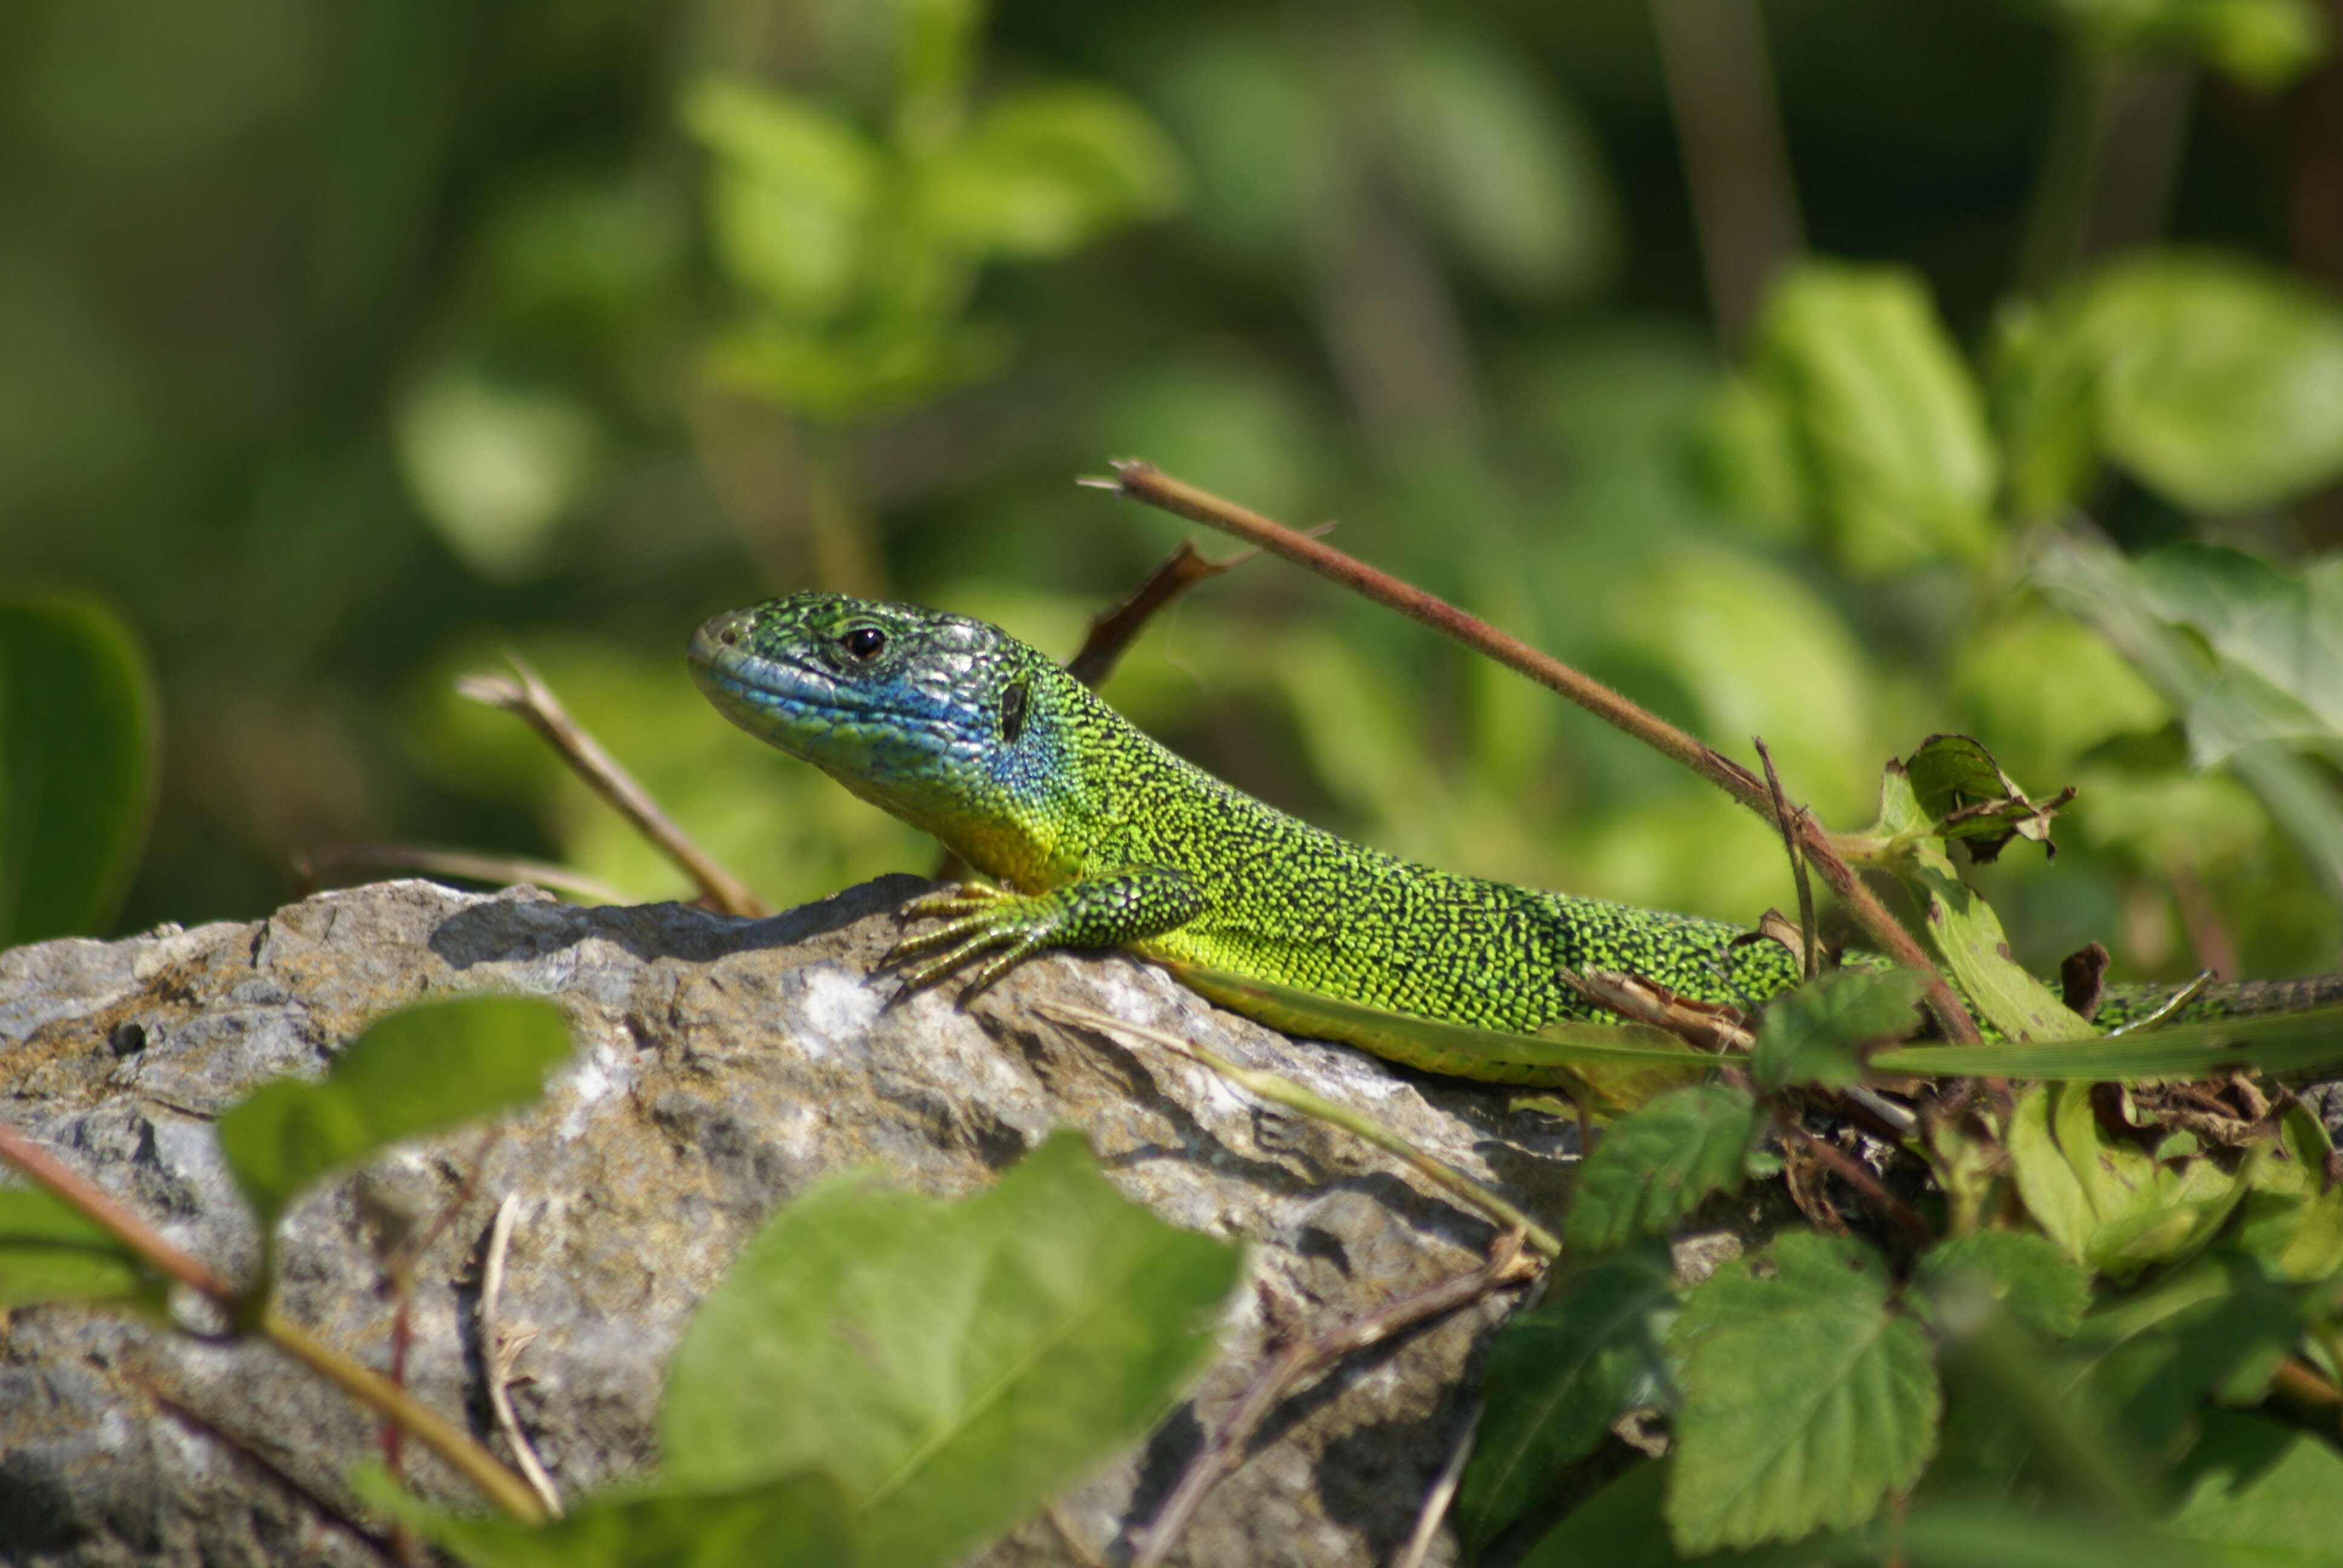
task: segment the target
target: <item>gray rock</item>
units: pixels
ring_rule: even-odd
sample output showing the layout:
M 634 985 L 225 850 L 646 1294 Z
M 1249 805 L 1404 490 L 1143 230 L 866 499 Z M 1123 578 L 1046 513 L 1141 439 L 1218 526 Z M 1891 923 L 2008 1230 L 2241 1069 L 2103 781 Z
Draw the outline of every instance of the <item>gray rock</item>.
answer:
M 498 1199 L 522 1200 L 503 1311 L 536 1331 L 515 1393 L 523 1422 L 563 1491 L 576 1494 L 652 1468 L 660 1369 L 689 1312 L 761 1220 L 830 1171 L 878 1162 L 920 1190 L 971 1191 L 1061 1124 L 1080 1127 L 1121 1189 L 1176 1224 L 1253 1243 L 1252 1279 L 1226 1320 L 1221 1359 L 1162 1429 L 1066 1499 L 1058 1513 L 1092 1552 L 1117 1556 L 1279 1335 L 1316 1332 L 1479 1262 L 1493 1227 L 1347 1135 L 1264 1109 L 1192 1062 L 1060 1028 L 1031 1005 L 1053 998 L 1191 1038 L 1373 1114 L 1535 1211 L 1556 1214 L 1574 1140 L 1550 1121 L 1506 1114 L 1504 1094 L 1412 1078 L 1352 1050 L 1290 1040 L 1210 1007 L 1151 968 L 1123 958 L 1041 958 L 961 1007 L 951 986 L 893 1003 L 870 971 L 898 931 L 893 909 L 926 884 L 891 877 L 762 921 L 674 906 L 581 910 L 523 890 L 477 897 L 412 880 L 320 894 L 254 925 L 219 924 L 106 943 L 59 940 L 0 955 L 0 1112 L 156 1220 L 174 1241 L 233 1275 L 253 1267 L 257 1243 L 217 1153 L 210 1119 L 261 1081 L 320 1066 L 378 1012 L 426 996 L 510 990 L 555 998 L 575 1021 L 581 1049 L 541 1110 L 490 1138 L 477 1130 L 399 1151 L 297 1206 L 287 1221 L 280 1302 L 290 1317 L 371 1365 L 386 1363 L 393 1313 L 380 1258 L 457 1197 L 476 1161 L 478 1183 L 416 1271 L 407 1382 L 422 1399 L 488 1434 L 477 1324 L 476 1258 Z M 322 1499 L 347 1503 L 342 1474 L 377 1452 L 372 1419 L 265 1346 L 175 1332 L 74 1307 L 20 1310 L 0 1328 L 0 1562 L 20 1564 L 375 1563 L 373 1552 L 256 1462 L 276 1466 Z M 1287 1401 L 1197 1518 L 1174 1561 L 1269 1568 L 1382 1563 L 1396 1548 L 1459 1428 L 1468 1362 L 1511 1302 L 1501 1297 L 1356 1358 Z M 985 1565 L 1074 1562 L 1055 1527 L 1036 1523 L 981 1554 Z M 427 1490 L 454 1501 L 468 1493 L 408 1444 L 408 1466 Z

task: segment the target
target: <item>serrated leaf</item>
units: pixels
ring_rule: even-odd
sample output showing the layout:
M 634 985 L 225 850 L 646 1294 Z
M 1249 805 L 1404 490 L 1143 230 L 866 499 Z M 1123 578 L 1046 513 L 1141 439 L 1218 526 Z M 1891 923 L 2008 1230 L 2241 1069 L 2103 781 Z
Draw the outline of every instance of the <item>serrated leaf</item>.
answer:
M 947 1561 L 1019 1521 L 1152 1425 L 1213 1348 L 1212 1324 L 1242 1265 L 1236 1248 L 1163 1224 L 1100 1177 L 1079 1134 L 1057 1134 L 986 1191 L 959 1203 L 875 1187 L 868 1178 L 832 1181 L 799 1200 L 769 1221 L 695 1314 L 673 1359 L 661 1424 L 669 1473 L 681 1485 L 719 1489 L 819 1465 L 839 1477 L 861 1522 L 869 1564 L 895 1568 Z
M 1876 1563 L 1881 1556 L 1875 1543 L 1830 1535 L 1739 1551 L 1680 1554 L 1669 1537 L 1661 1509 L 1673 1462 L 1664 1458 L 1637 1465 L 1594 1493 L 1544 1535 L 1518 1564 L 1518 1568 L 1672 1568 L 1689 1563 L 1701 1568 L 1825 1568 L 1831 1564 Z
M 2061 1340 L 2075 1332 L 2090 1301 L 2090 1279 L 2048 1238 L 2014 1231 L 1982 1231 L 1938 1243 L 1919 1258 L 1917 1282 L 1930 1295 L 1941 1301 L 1948 1292 L 1980 1288 L 2014 1321 L 2046 1340 Z
M 1665 1246 L 1654 1245 L 1579 1262 L 1560 1280 L 1545 1301 L 1513 1316 L 1490 1344 L 1484 1377 L 1487 1399 L 1473 1455 L 1456 1500 L 1457 1526 L 1469 1552 L 1476 1552 L 1543 1495 L 1564 1466 L 1594 1449 L 1622 1412 L 1661 1386 L 1665 1376 L 1659 1356 L 1658 1318 L 1674 1302 L 1671 1258 Z
M 1904 269 L 1809 261 L 1794 267 L 1774 289 L 1757 328 L 1753 371 L 1778 391 L 1798 433 L 1809 492 L 1820 507 L 1835 551 L 1850 570 L 1865 577 L 1886 576 L 1938 558 L 1977 560 L 1990 548 L 1997 530 L 1991 512 L 1996 462 L 1979 393 L 1919 278 Z
M 2208 1549 L 2216 1561 L 2241 1568 L 2343 1568 L 2343 1539 L 2336 1529 L 2338 1498 L 2343 1498 L 2343 1453 L 2316 1434 L 2227 1412 L 2210 1411 L 2202 1417 L 2204 1432 L 2177 1476 L 2186 1496 L 2165 1527 L 2171 1535 Z
M 858 1568 L 860 1562 L 848 1505 L 835 1481 L 817 1472 L 731 1492 L 699 1493 L 642 1490 L 573 1500 L 564 1517 L 536 1527 L 506 1518 L 453 1514 L 425 1506 L 376 1466 L 353 1474 L 352 1486 L 371 1504 L 391 1514 L 474 1568 Z
M 1764 1113 L 1746 1091 L 1721 1083 L 1670 1091 L 1624 1116 L 1606 1131 L 1582 1165 L 1572 1204 L 1564 1227 L 1565 1241 L 1574 1251 L 1604 1251 L 1623 1247 L 1640 1235 L 1665 1233 L 1713 1191 L 1735 1190 L 1744 1180 L 1745 1154 L 1763 1123 Z
M 0 1186 L 0 1312 L 15 1306 L 61 1301 L 130 1301 L 159 1305 L 165 1291 L 151 1271 L 108 1232 L 45 1189 Z
M 1864 1075 L 1863 1047 L 1881 1041 L 1898 1040 L 1915 1031 L 1918 1021 L 1915 1010 L 1927 979 L 1917 971 L 1904 969 L 1845 970 L 1825 975 L 1775 999 L 1767 1006 L 1750 1058 L 1751 1079 L 1768 1095 L 1795 1083 L 1839 1087 L 1859 1081 Z
M 1822 1528 L 1859 1526 L 1889 1492 L 1909 1489 L 1934 1452 L 1942 1397 L 1929 1341 L 1918 1325 L 1889 1310 L 1885 1271 L 1876 1255 L 1859 1241 L 1795 1231 L 1778 1236 L 1765 1255 L 1774 1274 L 1760 1278 L 1746 1262 L 1728 1267 L 1691 1293 L 1670 1337 L 1683 1394 L 1676 1423 L 1677 1445 L 1664 1513 L 1677 1549 L 1694 1552 L 1795 1538 Z
M 56 596 L 0 598 L 0 949 L 64 935 L 100 935 L 113 918 L 144 846 L 152 808 L 158 717 L 152 678 L 136 641 L 119 618 L 94 599 Z
M 320 1083 L 287 1080 L 264 1085 L 222 1114 L 216 1125 L 222 1153 L 257 1215 L 264 1235 L 300 1190 L 328 1173 L 354 1165 L 385 1146 L 527 1104 L 540 1095 L 547 1073 L 568 1058 L 573 1045 L 568 1023 L 558 1006 L 536 998 L 477 996 L 417 1004 L 379 1019 L 338 1054 Z

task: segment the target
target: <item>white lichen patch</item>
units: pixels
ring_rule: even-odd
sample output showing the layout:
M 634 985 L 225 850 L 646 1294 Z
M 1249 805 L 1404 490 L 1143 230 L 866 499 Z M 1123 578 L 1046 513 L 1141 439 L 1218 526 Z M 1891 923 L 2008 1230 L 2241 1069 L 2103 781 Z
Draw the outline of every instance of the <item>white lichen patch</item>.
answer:
M 794 1038 L 800 1050 L 811 1060 L 826 1056 L 835 1041 L 861 1035 L 877 1018 L 885 1000 L 880 989 L 864 978 L 835 966 L 826 965 L 808 970 L 803 977 L 800 1009 L 807 1028 Z
M 575 1141 L 582 1133 L 597 1105 L 630 1083 L 635 1073 L 631 1055 L 607 1040 L 595 1040 L 557 1082 L 556 1093 L 565 1093 L 569 1097 L 556 1132 L 563 1141 Z

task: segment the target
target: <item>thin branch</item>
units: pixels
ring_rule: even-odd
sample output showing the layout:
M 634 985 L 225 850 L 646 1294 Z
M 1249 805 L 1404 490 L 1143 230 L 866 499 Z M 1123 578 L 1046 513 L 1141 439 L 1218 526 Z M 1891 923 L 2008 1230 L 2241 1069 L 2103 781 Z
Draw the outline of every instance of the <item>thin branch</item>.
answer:
M 594 791 L 691 879 L 704 900 L 720 913 L 760 918 L 773 911 L 663 814 L 648 792 L 599 744 L 573 719 L 533 669 L 516 655 L 508 655 L 519 679 L 481 673 L 458 678 L 455 690 L 463 697 L 515 714 L 531 726 Z
M 161 1410 L 236 1453 L 287 1492 L 301 1500 L 323 1518 L 341 1528 L 384 1561 L 397 1563 L 401 1560 L 391 1542 L 367 1528 L 343 1509 L 273 1461 L 253 1442 L 208 1418 L 135 1373 L 126 1373 Z
M 1797 833 L 1772 757 L 1762 738 L 1753 735 L 1752 741 L 1763 764 L 1770 802 L 1792 870 L 1799 910 L 1803 979 L 1813 980 L 1819 970 L 1819 949 L 1812 886 Z M 1802 820 L 1806 814 L 1802 807 L 1796 817 Z
M 1035 1010 L 1076 1027 L 1144 1040 L 1207 1066 L 1258 1097 L 1342 1129 L 1403 1161 L 1430 1181 L 1509 1229 L 1522 1230 L 1532 1250 L 1550 1259 L 1561 1255 L 1560 1240 L 1504 1198 L 1423 1151 L 1371 1117 L 1335 1103 L 1274 1073 L 1245 1068 L 1206 1048 L 1161 1030 L 1121 1020 L 1105 1013 L 1061 1003 L 1034 1002 Z
M 1918 1212 L 1885 1189 L 1873 1171 L 1843 1151 L 1809 1131 L 1786 1112 L 1776 1112 L 1774 1121 L 1780 1132 L 1797 1140 L 1808 1154 L 1858 1191 L 1877 1211 L 1898 1226 L 1916 1248 L 1925 1248 L 1932 1239 L 1932 1231 Z
M 1131 1568 L 1159 1568 L 1213 1487 L 1238 1466 L 1245 1443 L 1288 1392 L 1305 1376 L 1430 1319 L 1458 1310 L 1537 1272 L 1536 1266 L 1522 1255 L 1523 1234 L 1517 1229 L 1499 1238 L 1487 1262 L 1313 1337 L 1290 1343 L 1265 1362 L 1226 1419 L 1189 1463 L 1161 1510 L 1137 1540 Z
M 1409 617 L 1546 687 L 1689 769 L 1769 822 L 1775 819 L 1764 783 L 1749 770 L 1591 678 L 1413 586 L 1256 513 L 1164 474 L 1144 461 L 1117 460 L 1115 478 L 1078 481 L 1235 535 Z M 1981 1038 L 1966 1010 L 1922 949 L 1860 880 L 1819 825 L 1807 819 L 1800 823 L 1800 838 L 1806 854 L 1864 930 L 1887 957 L 1930 977 L 1926 998 L 1946 1038 L 1957 1043 L 1977 1043 Z
M 100 1227 L 156 1271 L 194 1290 L 223 1307 L 233 1310 L 239 1294 L 236 1287 L 204 1263 L 170 1243 L 140 1215 L 86 1177 L 66 1166 L 11 1125 L 0 1121 L 0 1159 L 5 1160 Z
M 1476 1401 L 1463 1422 L 1448 1457 L 1428 1492 L 1411 1537 L 1393 1561 L 1392 1568 L 1422 1568 L 1458 1489 L 1462 1474 L 1473 1451 L 1482 1415 L 1482 1405 Z
M 1111 609 L 1093 618 L 1081 648 L 1066 665 L 1067 670 L 1086 686 L 1096 689 L 1108 678 L 1118 660 L 1151 618 L 1192 587 L 1223 573 L 1257 552 L 1248 552 L 1226 561 L 1214 561 L 1205 557 L 1189 541 L 1183 539 L 1139 587 Z
M 411 871 L 500 886 L 526 883 L 600 903 L 625 904 L 635 901 L 629 895 L 609 884 L 558 865 L 525 859 L 429 846 L 372 842 L 347 845 L 297 856 L 294 863 L 307 890 L 316 889 L 322 874 L 352 868 Z
M 561 1498 L 520 1424 L 508 1392 L 513 1364 L 535 1336 L 533 1328 L 508 1334 L 500 1326 L 498 1319 L 507 1254 L 518 1206 L 518 1195 L 508 1193 L 498 1204 L 484 1262 L 479 1313 L 480 1332 L 487 1362 L 487 1390 L 497 1422 L 510 1445 L 522 1473 L 553 1518 L 565 1514 Z
M 397 1421 L 510 1515 L 529 1523 L 543 1523 L 544 1512 L 522 1481 L 469 1436 L 411 1398 L 387 1379 L 319 1342 L 270 1307 L 262 1310 L 254 1327 L 266 1340 L 331 1382 L 374 1412 Z M 85 1216 L 161 1273 L 200 1292 L 236 1318 L 246 1305 L 236 1288 L 204 1263 L 169 1243 L 147 1221 L 84 1176 L 64 1165 L 15 1129 L 0 1121 L 0 1155 Z

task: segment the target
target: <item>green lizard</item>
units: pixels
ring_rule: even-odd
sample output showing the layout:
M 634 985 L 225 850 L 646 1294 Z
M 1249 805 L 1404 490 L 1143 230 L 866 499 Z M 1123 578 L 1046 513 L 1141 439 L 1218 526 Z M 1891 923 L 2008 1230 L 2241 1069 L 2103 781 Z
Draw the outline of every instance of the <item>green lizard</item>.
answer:
M 1413 864 L 1302 822 L 1229 786 L 1148 738 L 1047 656 L 981 621 L 914 607 L 809 591 L 711 618 L 694 634 L 688 655 L 697 684 L 723 714 L 757 737 L 821 769 L 856 794 L 932 835 L 1000 887 L 971 885 L 915 900 L 905 916 L 944 916 L 944 924 L 898 945 L 907 986 L 920 986 L 970 964 L 980 988 L 1042 949 L 1125 949 L 1423 1018 L 1523 1034 L 1562 1021 L 1609 1020 L 1557 976 L 1562 970 L 1628 971 L 1700 1001 L 1749 1006 L 1794 985 L 1799 975 L 1786 950 L 1725 923 L 1513 886 Z M 1395 1047 L 1386 1036 L 1354 1042 L 1424 1069 L 1508 1083 L 1555 1082 L 1554 1068 Z M 2200 1007 L 2259 1011 L 2325 1000 L 2327 982 L 2273 982 L 2255 990 L 2232 986 Z M 2145 990 L 2111 997 L 2103 1021 L 2145 1013 L 2160 999 Z

